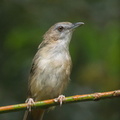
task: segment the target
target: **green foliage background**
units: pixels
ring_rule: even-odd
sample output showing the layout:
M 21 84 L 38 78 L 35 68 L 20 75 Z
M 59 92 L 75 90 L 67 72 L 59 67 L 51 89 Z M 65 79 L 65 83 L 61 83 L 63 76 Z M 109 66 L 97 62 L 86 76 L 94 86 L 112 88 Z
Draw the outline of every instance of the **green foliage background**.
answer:
M 71 82 L 68 88 L 64 94 L 67 96 L 71 95 L 91 93 L 96 92 L 100 92 L 113 90 L 120 89 L 120 48 L 120 29 L 119 31 L 120 17 L 119 0 L 1 0 L 0 3 L 0 69 L 0 105 L 7 105 L 21 103 L 25 102 L 27 91 L 27 80 L 32 59 L 36 51 L 38 46 L 42 39 L 42 36 L 47 30 L 50 26 L 57 22 L 66 21 L 75 22 L 82 21 L 86 24 L 75 31 L 70 45 L 70 50 L 73 62 L 73 68 L 71 76 Z M 95 102 L 85 102 L 66 105 L 57 108 L 53 111 L 46 113 L 44 120 L 59 120 L 63 119 L 68 120 L 120 120 L 120 99 L 119 98 L 115 99 L 112 99 Z M 22 120 L 23 112 L 16 112 L 12 113 L 2 114 L 0 116 L 0 120 Z

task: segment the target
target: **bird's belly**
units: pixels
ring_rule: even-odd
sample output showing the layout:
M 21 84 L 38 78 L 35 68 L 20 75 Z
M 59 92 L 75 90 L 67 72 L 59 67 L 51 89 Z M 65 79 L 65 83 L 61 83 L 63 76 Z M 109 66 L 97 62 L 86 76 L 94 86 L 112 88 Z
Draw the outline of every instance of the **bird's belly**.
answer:
M 40 68 L 39 72 L 37 76 L 38 76 L 36 80 L 37 81 L 35 86 L 37 86 L 33 89 L 37 92 L 33 92 L 36 94 L 34 94 L 34 98 L 36 98 L 36 102 L 38 100 L 42 100 L 54 98 L 59 96 L 62 92 L 66 86 L 69 80 L 69 76 L 66 72 L 66 68 L 67 69 L 65 64 L 63 64 L 63 62 L 58 61 L 54 62 L 56 61 L 52 62 L 51 62 L 47 64 L 41 64 L 44 66 L 40 66 Z

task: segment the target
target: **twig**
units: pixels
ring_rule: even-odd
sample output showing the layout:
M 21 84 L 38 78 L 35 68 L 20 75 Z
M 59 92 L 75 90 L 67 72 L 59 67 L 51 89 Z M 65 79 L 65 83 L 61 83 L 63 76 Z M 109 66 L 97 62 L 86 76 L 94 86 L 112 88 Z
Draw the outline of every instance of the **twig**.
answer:
M 67 97 L 63 100 L 63 104 L 78 102 L 87 101 L 92 101 L 102 99 L 112 98 L 116 97 L 120 97 L 120 90 L 116 90 L 116 91 L 105 92 L 99 93 L 90 94 L 82 95 L 78 95 Z M 25 103 L 21 104 L 19 104 L 6 106 L 0 107 L 0 113 L 10 112 L 15 111 L 26 110 L 27 108 L 27 104 Z M 35 104 L 30 106 L 33 108 L 32 109 L 38 108 L 39 107 L 44 109 L 45 108 L 49 108 L 47 107 L 59 105 L 59 102 L 55 102 L 55 99 L 49 99 L 51 100 L 47 100 L 35 102 Z

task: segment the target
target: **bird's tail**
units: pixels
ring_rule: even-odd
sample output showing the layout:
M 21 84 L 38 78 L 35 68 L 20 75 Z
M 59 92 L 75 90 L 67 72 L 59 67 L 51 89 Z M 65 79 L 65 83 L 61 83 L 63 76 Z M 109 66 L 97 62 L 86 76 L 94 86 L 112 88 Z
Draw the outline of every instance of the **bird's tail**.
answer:
M 30 111 L 26 110 L 24 116 L 23 120 L 42 120 L 45 110 L 38 109 L 34 109 Z

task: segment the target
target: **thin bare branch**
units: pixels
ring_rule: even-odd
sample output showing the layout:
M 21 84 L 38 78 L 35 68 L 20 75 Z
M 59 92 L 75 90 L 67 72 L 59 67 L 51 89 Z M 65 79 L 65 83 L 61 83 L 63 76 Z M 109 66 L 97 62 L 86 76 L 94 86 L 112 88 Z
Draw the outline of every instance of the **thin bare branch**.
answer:
M 67 97 L 63 100 L 63 104 L 78 102 L 87 101 L 93 101 L 103 99 L 118 97 L 120 97 L 120 90 L 116 90 L 114 91 L 106 92 L 98 93 L 88 94 L 82 95 L 78 95 Z M 27 104 L 25 103 L 21 104 L 19 104 L 6 106 L 0 107 L 0 113 L 3 113 L 15 111 L 26 110 L 27 108 Z M 47 108 L 51 106 L 54 106 L 59 105 L 59 102 L 56 102 L 55 99 L 49 99 L 51 100 L 47 100 L 35 102 L 35 104 L 30 106 L 32 107 L 30 108 L 34 109 L 39 107 L 43 109 Z

